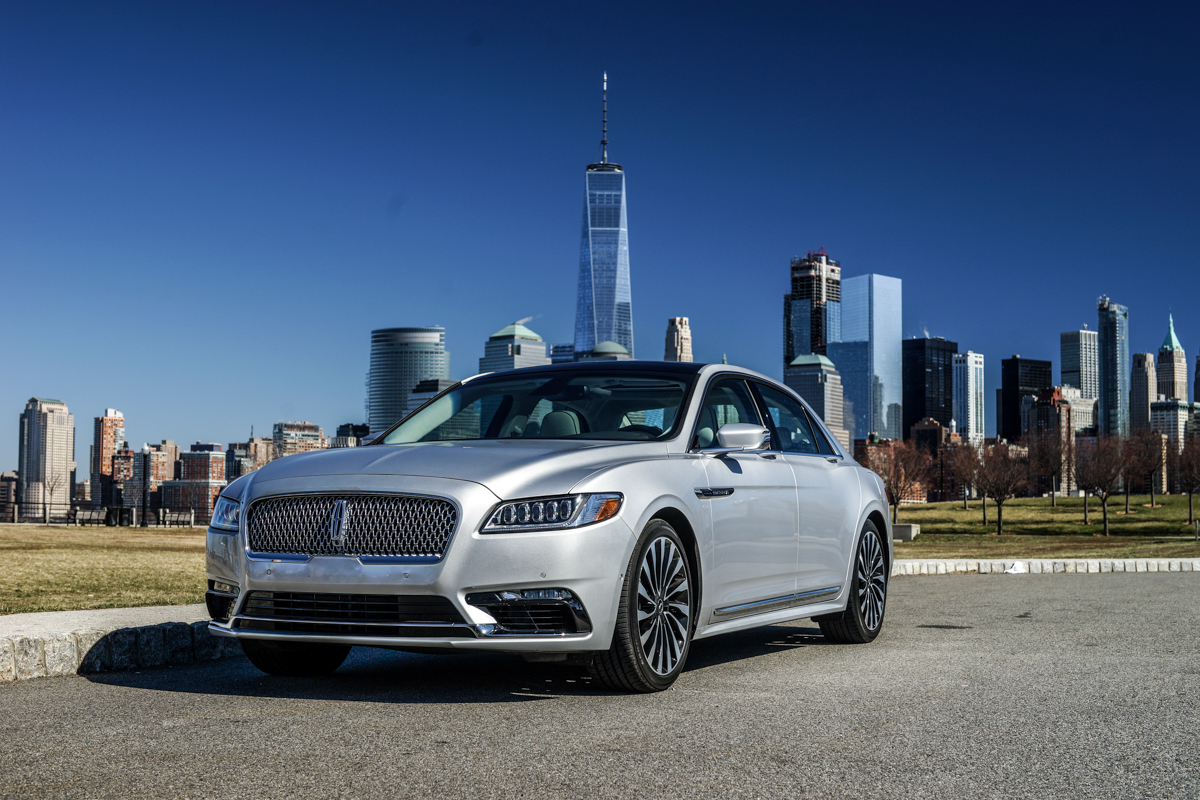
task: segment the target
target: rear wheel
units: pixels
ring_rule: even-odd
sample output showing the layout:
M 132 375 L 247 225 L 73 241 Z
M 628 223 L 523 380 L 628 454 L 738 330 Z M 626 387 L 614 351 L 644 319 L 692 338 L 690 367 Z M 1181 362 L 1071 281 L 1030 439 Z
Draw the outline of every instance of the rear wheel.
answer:
M 852 579 L 846 609 L 842 612 L 815 618 L 825 638 L 836 643 L 866 643 L 875 639 L 881 629 L 885 612 L 888 581 L 887 559 L 881 534 L 874 523 L 868 520 L 865 524 L 856 552 Z
M 608 688 L 623 691 L 646 692 L 660 691 L 670 687 L 682 671 L 690 647 L 695 603 L 687 551 L 674 529 L 665 521 L 653 520 L 645 529 L 627 567 L 612 644 L 609 650 L 595 655 L 590 668 L 594 678 Z
M 331 674 L 339 668 L 349 654 L 350 646 L 343 645 L 303 642 L 285 642 L 250 639 L 241 639 L 240 643 L 245 654 L 254 666 L 270 675 L 294 677 L 317 677 Z

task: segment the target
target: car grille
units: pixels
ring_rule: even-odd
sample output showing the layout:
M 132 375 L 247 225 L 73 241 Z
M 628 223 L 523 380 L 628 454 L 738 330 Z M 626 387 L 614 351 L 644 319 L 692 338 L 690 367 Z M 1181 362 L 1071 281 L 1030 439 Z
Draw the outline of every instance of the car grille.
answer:
M 396 637 L 474 637 L 466 621 L 448 599 L 440 596 L 300 593 L 296 592 L 256 592 L 249 593 L 235 626 L 245 629 L 347 636 Z
M 304 495 L 270 498 L 257 501 L 250 507 L 247 527 L 251 552 L 279 554 L 441 558 L 457 524 L 457 510 L 453 504 L 443 499 L 412 496 L 359 494 L 355 495 Z M 335 507 L 342 503 L 341 539 L 335 538 L 332 524 Z

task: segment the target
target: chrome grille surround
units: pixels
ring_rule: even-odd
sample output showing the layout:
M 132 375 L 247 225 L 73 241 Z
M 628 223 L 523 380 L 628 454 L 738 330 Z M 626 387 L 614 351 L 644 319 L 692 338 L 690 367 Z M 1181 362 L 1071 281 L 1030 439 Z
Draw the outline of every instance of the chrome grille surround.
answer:
M 343 494 L 302 494 L 261 498 L 251 503 L 246 524 L 249 549 L 252 554 L 301 556 L 342 555 L 369 558 L 433 561 L 441 559 L 456 528 L 459 516 L 457 506 L 448 499 L 416 495 L 347 493 Z M 344 503 L 340 531 L 332 531 L 334 510 L 340 501 Z

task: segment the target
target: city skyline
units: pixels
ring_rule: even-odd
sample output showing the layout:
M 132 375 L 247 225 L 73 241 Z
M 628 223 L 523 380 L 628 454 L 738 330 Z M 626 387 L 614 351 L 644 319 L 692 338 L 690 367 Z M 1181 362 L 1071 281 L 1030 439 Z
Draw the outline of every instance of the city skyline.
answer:
M 54 303 L 20 303 L 5 309 L 13 331 L 36 331 L 41 344 L 14 362 L 0 389 L 0 406 L 19 410 L 30 396 L 62 398 L 81 420 L 118 407 L 129 417 L 129 442 L 239 440 L 280 420 L 312 419 L 327 429 L 361 419 L 368 333 L 389 326 L 444 325 L 455 379 L 470 374 L 488 334 L 524 315 L 548 343 L 572 340 L 579 245 L 578 169 L 595 158 L 595 83 L 604 69 L 620 77 L 621 162 L 636 165 L 636 339 L 656 343 L 668 317 L 690 317 L 696 361 L 740 363 L 776 377 L 782 373 L 778 313 L 778 297 L 787 291 L 787 258 L 823 246 L 853 274 L 881 273 L 907 282 L 902 336 L 937 334 L 985 355 L 989 435 L 1001 359 L 1013 353 L 1058 362 L 1058 332 L 1096 321 L 1094 298 L 1105 293 L 1130 308 L 1130 352 L 1158 352 L 1168 312 L 1185 347 L 1200 343 L 1200 319 L 1161 287 L 1194 284 L 1197 157 L 1188 140 L 1197 109 L 1177 102 L 1197 55 L 1184 45 L 1189 24 L 1167 12 L 1080 21 L 1066 12 L 1039 11 L 1040 25 L 970 9 L 947 21 L 886 10 L 855 21 L 830 10 L 781 15 L 768 25 L 737 13 L 719 25 L 649 13 L 618 42 L 588 41 L 582 13 L 430 12 L 402 21 L 385 13 L 355 23 L 302 6 L 286 21 L 263 5 L 245 7 L 246 35 L 223 9 L 83 10 L 66 18 L 37 7 L 9 9 L 0 30 L 0 61 L 9 69 L 7 159 L 0 173 L 0 266 L 10 286 L 55 287 Z M 831 40 L 837 59 L 801 67 L 784 56 L 797 31 Z M 1115 106 L 1160 120 L 1152 130 L 1116 131 L 1102 124 Z M 153 314 L 159 334 L 126 341 L 122 331 L 141 313 Z M 1156 267 L 1155 283 L 1131 281 L 1126 262 L 1133 251 Z M 1110 58 L 1109 39 L 1150 54 L 1137 61 Z M 102 330 L 123 357 L 117 365 L 91 344 Z M 928 46 L 949 59 L 944 75 L 916 56 Z M 304 37 L 328 27 L 330 46 L 318 55 Z M 16 441 L 0 447 L 0 469 L 16 467 Z M 1012 51 L 1042 53 L 1035 70 L 1008 58 Z M 88 463 L 85 431 L 76 438 L 75 462 Z M 214 35 L 230 45 L 218 59 L 209 43 Z M 698 125 L 713 105 L 729 113 Z M 699 86 L 692 66 L 717 76 Z M 972 74 L 969 92 L 950 78 Z

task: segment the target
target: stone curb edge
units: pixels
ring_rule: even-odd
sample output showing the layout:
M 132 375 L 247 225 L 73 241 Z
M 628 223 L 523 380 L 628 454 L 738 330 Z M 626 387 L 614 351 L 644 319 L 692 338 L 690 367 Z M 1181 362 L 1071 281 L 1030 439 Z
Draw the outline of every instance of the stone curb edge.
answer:
M 174 622 L 104 631 L 87 629 L 47 636 L 20 636 L 0 637 L 0 684 L 35 678 L 129 670 L 145 667 L 171 666 L 218 660 L 243 655 L 236 639 L 215 637 L 209 633 L 207 620 L 192 623 Z
M 175 622 L 105 631 L 88 629 L 48 636 L 22 636 L 0 637 L 0 684 L 36 678 L 191 664 L 241 656 L 241 647 L 235 639 L 211 636 L 206 620 L 191 623 Z M 1021 559 L 999 560 L 951 559 L 897 559 L 893 564 L 891 576 L 970 574 L 1001 574 L 1018 562 L 1028 574 L 1082 574 L 1172 572 L 1200 572 L 1200 559 Z
M 892 567 L 891 576 L 965 574 L 1003 574 L 1015 564 L 1021 564 L 1025 573 L 1034 574 L 1070 573 L 1077 574 L 1172 572 L 1200 572 L 1200 559 L 1017 559 L 995 560 L 955 559 L 896 559 Z

